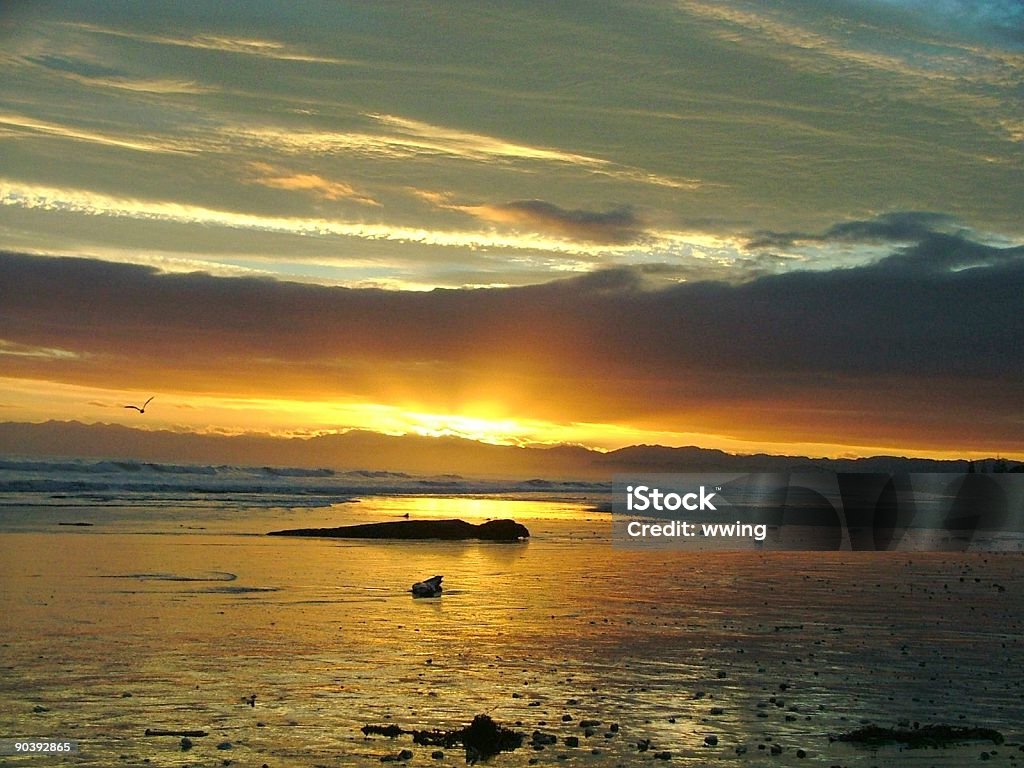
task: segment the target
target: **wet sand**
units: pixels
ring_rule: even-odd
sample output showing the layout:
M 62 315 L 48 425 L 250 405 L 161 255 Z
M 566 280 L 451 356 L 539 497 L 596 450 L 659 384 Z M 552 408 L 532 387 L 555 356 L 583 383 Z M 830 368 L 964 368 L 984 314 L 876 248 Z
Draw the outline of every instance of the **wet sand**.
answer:
M 253 535 L 283 524 L 349 523 L 396 510 L 361 508 L 282 515 L 266 510 L 243 521 L 195 519 L 0 533 L 0 647 L 0 736 L 74 738 L 81 751 L 66 757 L 0 757 L 0 765 L 234 765 L 278 767 L 371 764 L 409 748 L 412 764 L 466 764 L 462 750 L 449 748 L 441 761 L 406 738 L 363 737 L 362 725 L 395 723 L 405 728 L 460 728 L 481 712 L 528 735 L 524 747 L 492 758 L 493 765 L 725 765 L 960 766 L 989 758 L 998 766 L 1024 761 L 1019 745 L 1024 735 L 1024 571 L 1021 555 L 926 553 L 731 553 L 629 552 L 610 546 L 610 522 L 577 506 L 532 507 L 527 543 L 291 540 Z M 828 739 L 868 722 L 895 728 L 901 721 L 991 727 L 1005 734 L 1008 743 L 911 750 L 888 747 L 873 751 Z M 441 599 L 413 600 L 410 583 L 436 573 L 446 576 Z M 178 736 L 144 736 L 146 729 L 206 731 L 185 751 Z M 528 742 L 535 729 L 556 738 L 538 750 Z

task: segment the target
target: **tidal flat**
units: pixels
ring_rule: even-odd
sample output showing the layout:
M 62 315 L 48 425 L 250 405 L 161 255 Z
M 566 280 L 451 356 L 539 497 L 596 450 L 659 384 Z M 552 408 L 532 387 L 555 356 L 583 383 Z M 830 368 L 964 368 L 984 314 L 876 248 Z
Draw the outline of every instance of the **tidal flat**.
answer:
M 383 758 L 415 765 L 466 764 L 463 749 L 418 746 L 407 737 L 364 736 L 367 723 L 422 730 L 463 728 L 479 713 L 525 735 L 522 747 L 490 758 L 489 765 L 839 766 L 1013 764 L 1024 762 L 1024 561 L 1019 553 L 629 551 L 611 545 L 611 520 L 584 501 L 367 497 L 358 503 L 308 509 L 221 509 L 200 504 L 135 509 L 76 507 L 7 516 L 0 530 L 0 737 L 74 739 L 79 751 L 63 756 L 1 756 L 0 765 L 311 767 L 379 764 Z M 263 536 L 274 528 L 346 524 L 398 518 L 410 516 L 513 517 L 530 527 L 530 540 L 520 543 L 295 539 Z M 869 724 L 892 729 L 944 725 L 995 729 L 1006 737 L 1002 745 L 982 740 L 945 748 L 865 747 L 833 739 Z M 439 598 L 413 599 L 410 584 L 443 573 L 445 590 Z M 147 731 L 201 731 L 206 736 L 144 735 Z

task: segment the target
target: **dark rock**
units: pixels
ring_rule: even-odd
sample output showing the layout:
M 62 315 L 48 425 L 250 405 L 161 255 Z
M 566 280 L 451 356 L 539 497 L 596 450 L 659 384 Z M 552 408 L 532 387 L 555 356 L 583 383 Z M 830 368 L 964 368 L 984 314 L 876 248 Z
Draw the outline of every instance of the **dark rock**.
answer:
M 444 577 L 440 575 L 436 575 L 428 579 L 412 584 L 411 591 L 414 597 L 435 597 L 440 595 L 443 589 L 441 583 Z M 427 664 L 432 663 L 432 660 L 428 659 Z
M 573 747 L 579 747 L 579 738 L 575 736 L 569 736 L 565 738 L 565 742 L 566 746 Z
M 436 750 L 431 753 L 432 759 L 439 760 L 443 760 L 445 756 L 444 752 L 440 750 Z
M 502 751 L 512 751 L 521 745 L 523 738 L 522 734 L 499 726 L 487 715 L 477 715 L 469 726 L 463 729 L 461 733 L 461 740 L 467 752 L 467 759 L 472 751 L 477 751 L 483 760 Z
M 704 744 L 707 746 L 713 747 L 718 745 L 718 738 L 715 734 L 710 734 L 704 737 Z
M 673 754 L 669 751 L 661 751 L 654 754 L 655 759 L 666 760 L 671 760 Z
M 267 535 L 282 536 L 412 540 L 425 539 L 458 540 L 474 539 L 511 542 L 528 538 L 530 534 L 526 527 L 510 519 L 491 520 L 480 524 L 472 524 L 459 519 L 444 520 L 406 520 L 364 524 L 329 528 L 291 529 L 271 532 Z
M 180 747 L 182 751 L 187 751 L 192 748 L 193 742 L 187 737 L 183 737 L 180 742 Z

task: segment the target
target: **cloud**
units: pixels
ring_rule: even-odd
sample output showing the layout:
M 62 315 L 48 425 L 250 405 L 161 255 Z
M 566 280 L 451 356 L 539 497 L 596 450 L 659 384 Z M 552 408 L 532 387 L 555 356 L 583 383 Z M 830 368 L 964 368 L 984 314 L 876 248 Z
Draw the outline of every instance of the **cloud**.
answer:
M 919 241 L 939 232 L 952 233 L 958 232 L 967 233 L 966 229 L 958 224 L 955 218 L 945 213 L 910 211 L 883 213 L 871 219 L 846 221 L 832 225 L 824 233 L 778 232 L 759 232 L 747 242 L 747 247 L 752 249 L 773 248 L 784 248 L 803 243 L 823 243 L 838 242 L 861 243 L 893 243 Z
M 531 203 L 509 208 L 503 215 L 543 225 L 532 231 L 498 231 L 493 227 L 470 229 L 430 229 L 402 224 L 321 217 L 291 217 L 234 211 L 172 201 L 123 197 L 82 189 L 28 184 L 0 177 L 0 205 L 49 212 L 221 228 L 243 231 L 276 233 L 303 237 L 347 239 L 424 245 L 473 252 L 475 263 L 500 262 L 499 272 L 509 274 L 509 258 L 556 271 L 587 271 L 600 259 L 647 260 L 655 256 L 680 261 L 699 261 L 706 250 L 728 251 L 728 261 L 736 254 L 739 243 L 697 232 L 645 230 L 643 236 L 632 239 L 631 213 L 623 209 L 606 212 L 566 211 L 553 206 L 546 210 Z M 280 173 L 269 172 L 273 184 L 309 192 L 346 192 L 348 187 L 318 176 Z M 397 276 L 411 282 L 422 281 L 421 266 L 412 265 L 409 274 Z M 443 196 L 419 193 L 434 204 L 445 204 Z M 393 251 L 379 256 L 391 266 L 396 263 Z M 507 251 L 506 257 L 475 253 L 482 251 Z M 571 231 L 584 239 L 574 240 L 566 238 Z
M 565 209 L 546 201 L 533 199 L 494 204 L 462 205 L 438 201 L 439 207 L 462 212 L 484 221 L 537 231 L 577 240 L 613 244 L 625 244 L 639 241 L 644 234 L 642 222 L 629 207 L 620 207 L 601 212 L 578 209 Z
M 43 54 L 35 56 L 14 57 L 12 63 L 23 64 L 36 67 L 63 78 L 69 79 L 87 86 L 97 86 L 135 92 L 161 95 L 174 94 L 203 94 L 218 91 L 214 87 L 200 84 L 193 80 L 162 78 L 141 78 L 129 76 L 119 70 L 66 55 Z
M 63 25 L 91 33 L 130 39 L 142 42 L 243 55 L 275 60 L 342 65 L 364 64 L 362 62 L 339 58 L 316 55 L 275 40 L 260 38 L 207 34 L 199 34 L 191 36 L 182 36 L 137 32 L 81 22 L 75 23 L 68 22 Z
M 478 163 L 520 165 L 544 164 L 574 167 L 590 174 L 609 177 L 634 183 L 680 189 L 694 189 L 702 185 L 697 180 L 669 177 L 595 156 L 565 151 L 554 147 L 534 146 L 495 136 L 471 132 L 388 114 L 371 113 L 363 116 L 370 124 L 370 130 L 340 131 L 297 130 L 293 127 L 234 125 L 219 129 L 221 136 L 230 143 L 241 142 L 282 153 L 357 154 L 378 159 L 402 160 L 444 157 Z
M 409 226 L 309 217 L 287 217 L 238 212 L 164 200 L 149 200 L 115 196 L 93 191 L 25 184 L 0 177 L 0 206 L 149 221 L 222 227 L 232 229 L 316 237 L 331 236 L 364 240 L 402 242 L 456 248 L 496 248 L 564 254 L 584 254 L 588 248 L 559 239 L 530 234 L 505 234 L 478 231 L 434 230 Z M 588 249 L 591 254 L 599 254 L 604 246 L 595 246 Z
M 973 241 L 963 236 L 932 232 L 923 236 L 918 243 L 898 250 L 878 263 L 878 269 L 895 270 L 920 273 L 935 272 L 939 273 L 984 267 L 995 267 L 1019 262 L 1024 256 L 1024 246 L 1008 247 L 997 247 Z
M 615 424 L 668 431 L 855 444 L 941 445 L 951 450 L 984 444 L 1022 451 L 1018 404 L 1024 401 L 1024 248 L 998 248 L 955 235 L 935 234 L 866 267 L 767 276 L 741 284 L 695 282 L 653 289 L 644 270 L 619 268 L 540 285 L 503 289 L 406 292 L 326 287 L 261 279 L 158 273 L 152 268 L 10 254 L 0 256 L 0 325 L 13 349 L 66 349 L 75 359 L 7 358 L 7 375 L 118 388 L 174 388 L 195 393 L 232 391 L 255 396 L 362 400 L 395 405 L 413 403 L 424 412 L 449 413 L 474 400 L 497 401 L 518 418 Z
M 317 174 L 309 173 L 295 173 L 281 170 L 265 163 L 252 163 L 249 168 L 256 174 L 252 182 L 264 186 L 291 191 L 307 192 L 318 198 L 334 201 L 345 199 L 365 205 L 380 206 L 379 202 L 371 197 L 359 192 L 352 186 L 344 182 L 329 180 Z
M 1017 0 L 870 0 L 874 4 L 889 6 L 915 14 L 928 23 L 962 32 L 966 28 L 994 35 L 1006 41 L 1024 42 L 1024 6 Z
M 894 212 L 880 215 L 874 219 L 839 223 L 830 227 L 823 236 L 822 240 L 871 241 L 903 241 L 918 240 L 929 235 L 938 228 L 946 228 L 955 221 L 949 215 L 929 212 Z
M 41 348 L 15 343 L 0 338 L 0 356 L 36 358 L 47 360 L 73 359 L 79 356 L 72 351 L 56 348 Z
M 357 153 L 381 158 L 407 159 L 419 156 L 443 156 L 481 162 L 531 161 L 575 165 L 585 167 L 604 168 L 610 164 L 602 159 L 545 147 L 536 147 L 482 134 L 474 133 L 385 114 L 370 114 L 364 116 L 377 131 L 314 131 L 268 126 L 232 126 L 222 129 L 223 136 L 233 141 L 242 141 L 288 153 Z
M 73 126 L 49 121 L 45 121 L 14 113 L 2 113 L 0 117 L 0 125 L 6 125 L 24 132 L 57 136 L 62 138 L 145 152 L 186 154 L 190 154 L 194 151 L 190 146 L 164 138 L 149 136 L 140 136 L 122 137 L 78 126 Z

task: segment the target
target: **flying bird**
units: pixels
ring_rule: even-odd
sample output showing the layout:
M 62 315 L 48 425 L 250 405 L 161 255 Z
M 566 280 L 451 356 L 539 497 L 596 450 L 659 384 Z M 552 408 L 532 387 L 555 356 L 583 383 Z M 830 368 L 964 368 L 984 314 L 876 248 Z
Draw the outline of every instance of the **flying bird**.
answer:
M 141 407 L 130 404 L 122 406 L 127 409 L 133 409 L 139 411 L 140 414 L 144 414 L 145 410 L 149 403 L 153 400 L 155 396 L 151 396 L 145 401 Z

